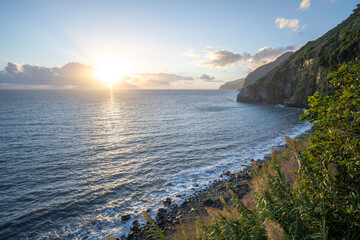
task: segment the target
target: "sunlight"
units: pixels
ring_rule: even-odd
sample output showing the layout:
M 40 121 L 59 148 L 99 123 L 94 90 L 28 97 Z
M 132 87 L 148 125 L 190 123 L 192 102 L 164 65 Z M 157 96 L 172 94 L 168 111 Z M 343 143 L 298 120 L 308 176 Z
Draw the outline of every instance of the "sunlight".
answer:
M 130 75 L 131 73 L 131 66 L 119 58 L 110 57 L 102 59 L 96 64 L 96 68 L 93 72 L 93 76 L 103 83 L 107 84 L 110 88 L 111 87 L 120 81 L 126 76 Z

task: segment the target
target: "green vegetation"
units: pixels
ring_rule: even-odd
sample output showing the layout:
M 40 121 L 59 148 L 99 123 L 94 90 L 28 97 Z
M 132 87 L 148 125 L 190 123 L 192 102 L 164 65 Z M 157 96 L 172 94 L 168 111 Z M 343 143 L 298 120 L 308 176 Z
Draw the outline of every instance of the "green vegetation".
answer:
M 220 210 L 211 208 L 207 209 L 210 216 L 199 221 L 200 227 L 192 226 L 187 228 L 183 226 L 181 234 L 176 234 L 175 239 L 344 239 L 360 239 L 360 71 L 360 60 L 342 65 L 337 72 L 328 75 L 333 94 L 324 97 L 317 92 L 309 100 L 310 109 L 303 114 L 302 118 L 314 123 L 315 132 L 299 141 L 285 136 L 288 148 L 277 154 L 272 150 L 271 159 L 266 165 L 258 166 L 255 162 L 253 177 L 251 184 L 252 192 L 241 200 L 232 191 L 228 186 L 232 199 L 230 205 L 220 196 L 221 201 L 224 205 L 224 209 Z
M 228 218 L 222 216 L 209 226 L 205 227 L 208 239 L 350 239 L 360 239 L 360 90 L 360 60 L 356 62 L 342 65 L 338 71 L 329 75 L 334 94 L 327 96 L 322 96 L 318 93 L 308 99 L 310 108 L 303 114 L 302 118 L 313 122 L 315 131 L 310 139 L 310 147 L 305 151 L 301 150 L 302 146 L 296 139 L 286 138 L 293 157 L 298 163 L 298 170 L 295 171 L 296 179 L 290 179 L 284 170 L 284 157 L 275 156 L 274 152 L 268 166 L 264 166 L 260 169 L 255 165 L 254 181 L 252 182 L 254 209 L 250 210 L 234 195 L 232 208 L 237 209 L 240 217 Z

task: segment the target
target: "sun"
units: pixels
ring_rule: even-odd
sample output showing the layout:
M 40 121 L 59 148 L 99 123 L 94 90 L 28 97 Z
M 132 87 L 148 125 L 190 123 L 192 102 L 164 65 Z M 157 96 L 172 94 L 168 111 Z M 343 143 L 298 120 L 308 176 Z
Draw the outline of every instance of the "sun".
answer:
M 107 57 L 109 58 L 104 58 L 98 61 L 96 65 L 96 67 L 93 72 L 93 76 L 103 83 L 109 85 L 110 87 L 122 80 L 125 76 L 127 76 L 131 74 L 131 69 L 130 65 L 122 60 L 123 59 L 112 57 Z

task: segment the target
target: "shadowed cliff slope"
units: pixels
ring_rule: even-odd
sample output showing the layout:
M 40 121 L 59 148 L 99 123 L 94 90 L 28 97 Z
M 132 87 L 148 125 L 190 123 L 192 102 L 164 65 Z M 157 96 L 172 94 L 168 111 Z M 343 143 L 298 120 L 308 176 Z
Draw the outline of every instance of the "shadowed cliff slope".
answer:
M 259 67 L 257 69 L 250 73 L 248 75 L 245 79 L 245 81 L 243 87 L 245 87 L 249 86 L 255 82 L 259 79 L 263 77 L 282 63 L 286 60 L 292 55 L 295 53 L 293 52 L 285 52 L 274 61 Z

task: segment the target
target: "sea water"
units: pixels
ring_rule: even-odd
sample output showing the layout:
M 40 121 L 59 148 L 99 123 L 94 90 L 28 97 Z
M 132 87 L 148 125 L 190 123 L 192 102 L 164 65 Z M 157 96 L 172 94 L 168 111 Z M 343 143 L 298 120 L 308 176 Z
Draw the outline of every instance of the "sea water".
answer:
M 133 220 L 141 220 L 141 211 L 151 208 L 151 215 L 155 216 L 157 208 L 161 207 L 161 201 L 166 197 L 170 197 L 178 204 L 197 189 L 203 188 L 225 171 L 236 171 L 249 164 L 251 159 L 257 159 L 270 152 L 271 148 L 284 143 L 283 135 L 295 136 L 309 129 L 309 123 L 299 120 L 302 109 L 241 103 L 235 101 L 237 92 L 212 90 L 106 90 L 0 90 L 0 239 L 104 239 L 107 234 L 118 237 L 127 232 Z M 133 218 L 127 222 L 121 221 L 121 214 L 130 213 Z

